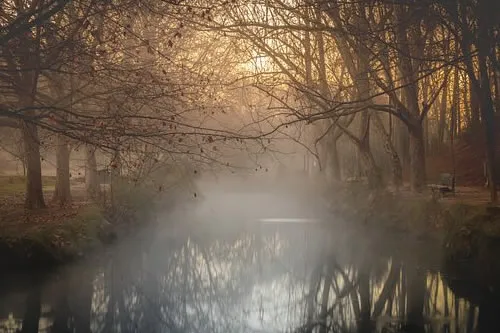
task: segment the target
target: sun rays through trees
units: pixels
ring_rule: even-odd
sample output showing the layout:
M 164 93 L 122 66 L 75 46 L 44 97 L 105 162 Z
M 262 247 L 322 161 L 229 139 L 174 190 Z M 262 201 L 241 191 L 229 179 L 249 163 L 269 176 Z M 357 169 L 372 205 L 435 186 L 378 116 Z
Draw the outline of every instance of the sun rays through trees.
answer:
M 391 185 L 399 189 L 407 181 L 412 191 L 422 192 L 427 184 L 427 159 L 437 152 L 453 150 L 453 143 L 469 130 L 484 138 L 482 149 L 492 201 L 496 201 L 497 166 L 495 129 L 499 102 L 499 85 L 497 5 L 487 6 L 485 1 L 428 1 L 418 2 L 360 1 L 356 2 L 311 0 L 213 1 L 45 1 L 3 1 L 0 10 L 1 35 L 0 63 L 1 95 L 0 123 L 4 131 L 17 131 L 21 134 L 23 164 L 26 168 L 26 208 L 40 208 L 45 206 L 42 190 L 42 161 L 44 148 L 57 152 L 57 186 L 53 199 L 62 204 L 71 200 L 68 161 L 77 150 L 86 152 L 87 181 L 91 183 L 97 170 L 93 155 L 104 156 L 105 168 L 126 175 L 135 175 L 155 165 L 176 163 L 183 159 L 195 164 L 240 167 L 231 156 L 279 153 L 285 149 L 281 143 L 288 141 L 301 149 L 309 173 L 321 173 L 331 182 L 354 177 L 366 177 L 372 189 Z M 12 152 L 12 142 L 3 140 L 2 145 Z M 90 194 L 96 185 L 87 184 Z

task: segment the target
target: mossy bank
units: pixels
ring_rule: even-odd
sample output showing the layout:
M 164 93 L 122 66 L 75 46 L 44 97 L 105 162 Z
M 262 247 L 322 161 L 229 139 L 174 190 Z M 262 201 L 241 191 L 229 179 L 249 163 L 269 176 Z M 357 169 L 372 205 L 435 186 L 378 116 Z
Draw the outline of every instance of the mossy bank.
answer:
M 0 261 L 4 269 L 31 269 L 42 268 L 67 262 L 82 256 L 99 247 L 109 238 L 110 228 L 110 223 L 106 221 L 100 208 L 94 205 L 86 205 L 75 207 L 66 207 L 62 209 L 45 209 L 34 214 L 26 215 L 26 219 L 12 223 L 4 223 L 0 233 Z
M 169 206 L 164 203 L 169 201 L 146 186 L 133 186 L 129 184 L 120 184 L 114 188 L 112 201 L 109 196 L 107 202 L 92 203 L 88 201 L 81 201 L 62 207 L 50 205 L 45 209 L 33 211 L 28 211 L 23 208 L 21 203 L 3 207 L 4 213 L 0 221 L 0 261 L 4 270 L 13 269 L 27 269 L 46 268 L 50 266 L 67 263 L 100 250 L 105 246 L 134 229 L 138 228 L 151 221 L 153 212 L 158 211 L 158 202 L 162 201 L 162 210 Z
M 428 237 L 446 241 L 459 235 L 473 237 L 500 238 L 500 207 L 485 205 L 469 204 L 458 201 L 447 201 L 424 194 L 419 195 L 406 192 L 370 191 L 361 186 L 344 186 L 325 194 L 330 209 L 338 216 L 350 223 L 364 227 L 384 228 L 389 231 L 409 233 L 419 237 Z

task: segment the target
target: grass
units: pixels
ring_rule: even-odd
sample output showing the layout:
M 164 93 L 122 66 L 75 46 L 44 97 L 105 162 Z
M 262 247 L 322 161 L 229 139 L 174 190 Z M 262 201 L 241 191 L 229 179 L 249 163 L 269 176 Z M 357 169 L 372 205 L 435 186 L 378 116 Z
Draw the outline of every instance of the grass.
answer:
M 486 205 L 480 205 L 455 201 L 437 200 L 425 195 L 404 195 L 382 191 L 375 193 L 371 192 L 366 189 L 349 187 L 336 192 L 332 206 L 335 212 L 347 221 L 362 223 L 367 226 L 379 228 L 387 228 L 400 231 L 444 239 L 461 235 L 479 235 L 479 237 L 500 238 L 500 209 Z
M 62 207 L 49 202 L 47 208 L 32 211 L 24 209 L 24 177 L 0 177 L 0 258 L 8 261 L 13 266 L 17 266 L 21 263 L 22 268 L 35 266 L 42 262 L 62 263 L 85 254 L 114 239 L 118 230 L 127 230 L 141 223 L 149 221 L 155 206 L 155 189 L 147 186 L 132 186 L 125 182 L 117 185 L 113 192 L 113 206 L 109 202 L 98 205 L 86 201 L 85 195 L 73 189 L 73 203 Z M 46 188 L 52 186 L 55 182 L 55 177 L 43 177 Z
M 478 235 L 489 238 L 500 238 L 500 214 L 498 210 L 492 210 L 487 206 L 481 206 L 470 204 L 459 203 L 446 207 L 447 216 L 445 228 L 450 236 L 459 235 Z
M 23 195 L 26 187 L 26 178 L 23 176 L 12 175 L 14 176 L 0 176 L 0 197 L 4 197 L 14 195 Z M 54 189 L 56 181 L 56 176 L 42 176 L 43 191 L 49 191 Z
M 50 207 L 46 209 L 34 212 L 27 212 L 17 215 L 18 219 L 14 220 L 6 220 L 0 221 L 0 243 L 9 248 L 16 250 L 26 251 L 27 258 L 34 253 L 29 253 L 32 249 L 43 252 L 52 259 L 58 261 L 64 260 L 64 258 L 73 257 L 83 253 L 89 248 L 95 247 L 100 241 L 99 234 L 105 222 L 99 208 L 93 205 L 73 205 L 65 207 Z
M 64 258 L 73 257 L 85 252 L 89 248 L 96 246 L 100 242 L 99 234 L 105 222 L 100 208 L 95 205 L 91 205 L 81 200 L 77 200 L 63 208 L 49 203 L 48 208 L 34 211 L 28 211 L 24 207 L 25 176 L 0 176 L 0 247 L 4 253 L 0 256 L 9 256 L 19 261 L 31 262 L 30 258 L 34 258 L 42 253 L 45 258 L 54 261 L 64 261 Z M 42 179 L 44 191 L 50 191 L 54 189 L 56 179 L 52 176 L 44 176 Z

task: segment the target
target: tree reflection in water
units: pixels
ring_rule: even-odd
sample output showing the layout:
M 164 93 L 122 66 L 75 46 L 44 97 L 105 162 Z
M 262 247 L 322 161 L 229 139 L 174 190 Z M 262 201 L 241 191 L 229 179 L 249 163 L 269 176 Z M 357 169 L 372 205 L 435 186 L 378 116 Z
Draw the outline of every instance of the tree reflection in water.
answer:
M 8 307 L 10 303 L 0 301 L 1 332 L 11 332 L 6 327 L 10 312 L 17 321 L 17 329 L 26 332 L 81 332 L 347 332 L 475 332 L 478 328 L 479 309 L 467 301 L 454 296 L 437 268 L 439 259 L 431 258 L 422 244 L 404 242 L 391 244 L 385 240 L 352 234 L 337 235 L 320 226 L 298 224 L 290 225 L 269 225 L 218 234 L 200 230 L 170 237 L 151 232 L 113 250 L 106 256 L 66 270 L 39 287 L 24 289 L 24 311 Z

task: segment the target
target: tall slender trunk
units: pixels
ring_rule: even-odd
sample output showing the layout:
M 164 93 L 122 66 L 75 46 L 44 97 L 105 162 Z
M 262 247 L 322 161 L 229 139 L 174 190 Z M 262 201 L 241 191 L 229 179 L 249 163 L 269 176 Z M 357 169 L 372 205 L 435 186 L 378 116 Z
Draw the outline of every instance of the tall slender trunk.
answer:
M 409 144 L 409 131 L 408 126 L 398 119 L 395 124 L 395 145 L 397 148 L 398 153 L 401 158 L 403 167 L 407 167 L 410 163 Z M 404 97 L 401 97 L 403 104 L 404 102 Z
M 439 112 L 438 138 L 439 150 L 442 148 L 444 140 L 444 136 L 446 125 L 446 116 L 448 93 L 448 88 L 447 84 L 448 80 L 448 76 L 446 73 L 444 86 L 441 97 L 441 104 Z
M 59 133 L 57 136 L 56 165 L 57 171 L 56 176 L 56 180 L 55 189 L 53 197 L 53 201 L 57 203 L 62 206 L 67 204 L 71 202 L 70 175 L 70 151 L 67 137 Z
M 380 188 L 382 185 L 382 176 L 381 171 L 374 159 L 371 150 L 370 140 L 371 118 L 371 110 L 362 112 L 361 117 L 360 132 L 359 136 L 360 138 L 358 147 L 360 151 L 361 158 L 364 170 L 368 177 L 369 186 L 372 188 Z M 358 88 L 358 97 L 368 105 L 371 103 L 370 98 L 370 93 L 369 70 L 368 57 L 362 52 L 359 59 L 359 68 L 357 88 Z
M 38 135 L 38 129 L 35 123 L 38 114 L 35 110 L 38 84 L 41 62 L 40 54 L 41 36 L 41 28 L 39 25 L 22 44 L 22 47 L 9 56 L 11 63 L 17 63 L 13 67 L 18 66 L 19 70 L 15 70 L 16 74 L 12 79 L 13 84 L 18 100 L 18 106 L 25 111 L 21 114 L 25 117 L 21 122 L 21 127 L 23 139 L 26 163 L 26 182 L 25 205 L 26 209 L 36 209 L 46 207 L 43 196 L 41 163 L 40 150 L 40 143 Z
M 423 130 L 425 142 L 424 140 L 424 146 L 425 152 L 429 152 L 429 140 L 430 136 L 429 131 L 428 117 L 423 118 Z M 429 85 L 430 87 L 429 81 L 430 83 L 429 78 L 425 78 L 422 82 L 422 103 L 427 104 L 429 104 Z
M 112 177 L 118 178 L 118 177 L 122 175 L 122 167 L 121 154 L 119 149 L 115 149 L 115 151 L 114 151 L 111 163 L 111 171 Z
M 312 89 L 312 65 L 311 44 L 310 32 L 305 30 L 304 34 L 304 52 L 305 50 L 304 58 L 305 70 L 306 82 L 307 88 Z
M 428 117 L 425 117 L 423 121 L 424 136 L 425 140 L 425 144 L 424 149 L 425 147 L 425 151 L 427 154 L 430 150 L 431 152 L 431 142 L 432 138 L 429 127 L 429 121 Z
M 41 168 L 40 145 L 37 126 L 24 120 L 22 123 L 22 129 L 25 153 L 26 165 L 27 168 L 26 173 L 26 186 L 25 207 L 31 209 L 46 208 L 43 195 L 42 178 Z
M 425 159 L 425 152 L 422 123 L 418 123 L 410 129 L 410 140 L 409 144 L 410 156 L 410 167 L 411 171 L 410 176 L 410 186 L 412 191 L 416 192 L 420 192 L 424 189 L 426 180 Z
M 484 120 L 483 122 L 486 139 L 486 158 L 488 173 L 488 180 L 490 191 L 490 199 L 493 203 L 497 201 L 497 193 L 496 189 L 497 183 L 497 172 L 495 150 L 495 136 L 494 111 L 492 102 L 491 97 L 487 92 L 483 92 L 483 95 L 481 99 L 481 113 Z M 483 86 L 487 83 L 483 81 Z
M 116 190 L 119 185 L 122 168 L 120 149 L 116 148 L 113 155 L 111 162 L 111 174 L 110 191 L 110 195 L 111 203 L 113 207 L 116 207 L 117 202 L 116 201 Z
M 478 0 L 478 7 L 478 59 L 480 75 L 479 96 L 480 96 L 481 114 L 483 120 L 486 139 L 486 149 L 488 173 L 490 188 L 490 198 L 492 202 L 497 202 L 497 193 L 496 189 L 497 181 L 497 173 L 495 151 L 495 130 L 494 107 L 492 99 L 492 94 L 487 63 L 487 58 L 489 51 L 489 38 L 488 23 L 491 19 L 487 1 L 483 0 Z
M 395 187 L 398 188 L 402 185 L 402 167 L 400 159 L 397 153 L 396 149 L 392 143 L 391 137 L 385 129 L 383 123 L 378 114 L 374 114 L 374 120 L 375 128 L 378 130 L 379 134 L 383 136 L 384 146 L 384 150 L 389 156 L 391 164 L 392 178 L 392 182 Z
M 331 178 L 336 182 L 341 181 L 341 169 L 338 149 L 337 144 L 339 139 L 342 135 L 342 131 L 337 128 L 333 128 L 329 134 L 328 155 L 327 153 L 329 167 L 328 169 L 331 173 Z M 320 90 L 323 99 L 329 99 L 330 95 L 326 71 L 325 50 L 324 39 L 321 31 L 316 33 L 316 37 L 318 45 L 318 71 Z M 316 11 L 316 19 L 321 20 L 321 12 L 318 8 Z
M 399 53 L 400 70 L 402 77 L 402 83 L 404 86 L 401 93 L 404 97 L 410 123 L 409 128 L 410 140 L 409 144 L 410 158 L 410 186 L 413 192 L 421 192 L 425 185 L 426 180 L 425 159 L 425 145 L 421 115 L 419 104 L 418 93 L 417 75 L 419 67 L 416 57 L 411 57 L 416 50 L 412 47 L 417 41 L 418 37 L 417 32 L 420 30 L 413 26 L 411 22 L 407 20 L 409 14 L 403 3 L 395 6 L 398 24 L 396 30 L 396 35 L 397 43 L 402 52 Z
M 329 162 L 330 166 L 329 170 L 331 170 L 332 178 L 333 180 L 337 182 L 341 180 L 341 169 L 340 165 L 339 154 L 337 145 L 338 137 L 334 137 L 332 140 L 329 153 L 328 155 L 329 157 Z
M 86 149 L 86 160 L 85 177 L 85 181 L 87 196 L 91 199 L 97 199 L 100 192 L 100 186 L 98 182 L 97 167 L 97 163 L 95 153 L 95 147 L 87 146 Z
M 479 129 L 480 127 L 480 108 L 478 96 L 476 91 L 473 86 L 472 82 L 469 82 L 470 96 L 470 101 L 471 117 L 470 122 L 471 120 L 471 125 L 473 129 Z
M 370 188 L 378 188 L 382 186 L 382 179 L 381 172 L 375 161 L 371 152 L 370 141 L 370 112 L 369 107 L 372 102 L 370 99 L 370 89 L 369 74 L 371 70 L 369 62 L 371 51 L 362 43 L 351 40 L 344 35 L 335 33 L 335 41 L 342 59 L 348 70 L 350 76 L 355 83 L 356 89 L 356 98 L 365 105 L 367 110 L 362 112 L 361 116 L 360 137 L 356 136 L 349 132 L 345 127 L 339 126 L 344 133 L 352 140 L 358 150 L 355 155 L 359 156 L 357 163 L 362 165 L 363 171 L 367 174 Z M 365 9 L 362 4 L 359 4 L 358 11 L 359 16 L 357 23 L 362 31 L 368 31 L 366 24 Z M 327 9 L 326 11 L 330 18 L 338 25 L 342 25 L 342 21 L 339 15 L 338 11 Z
M 452 102 L 451 115 L 452 121 L 452 125 L 450 126 L 451 130 L 451 136 L 455 137 L 459 133 L 460 125 L 460 121 L 459 117 L 460 113 L 459 88 L 459 68 L 454 69 L 453 85 Z M 458 55 L 459 50 L 458 47 L 455 47 L 455 51 Z
M 494 106 L 496 110 L 497 113 L 500 112 L 500 78 L 499 71 L 494 69 L 492 69 L 493 84 L 495 95 L 494 101 Z M 500 60 L 498 59 L 494 59 L 494 61 L 498 62 Z
M 463 81 L 463 85 L 461 90 L 460 91 L 460 95 L 463 96 L 464 108 L 464 120 L 467 124 L 467 128 L 472 128 L 472 114 L 470 104 L 470 92 L 469 83 L 466 74 L 462 76 Z

